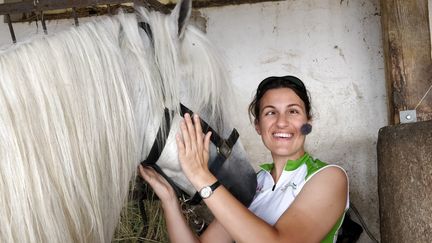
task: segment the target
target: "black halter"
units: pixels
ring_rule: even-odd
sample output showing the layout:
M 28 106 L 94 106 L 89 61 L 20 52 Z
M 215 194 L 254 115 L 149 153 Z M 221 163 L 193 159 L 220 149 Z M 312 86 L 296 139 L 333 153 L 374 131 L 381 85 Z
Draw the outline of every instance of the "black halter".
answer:
M 201 119 L 199 119 L 204 133 L 211 131 L 212 133 L 210 140 L 217 148 L 217 156 L 209 165 L 210 172 L 217 177 L 219 169 L 221 168 L 223 164 L 230 155 L 233 147 L 238 139 L 239 135 L 236 129 L 233 129 L 228 139 L 223 139 L 208 123 Z M 147 158 L 140 163 L 144 166 L 148 166 L 152 167 L 166 179 L 171 184 L 177 195 L 179 197 L 185 194 L 161 169 L 156 163 L 158 160 L 165 146 L 171 125 L 171 120 L 169 110 L 165 107 L 164 114 L 166 131 L 162 132 L 162 127 L 159 127 L 157 135 Z M 188 203 L 193 205 L 197 204 L 202 200 L 197 191 L 191 199 L 187 199 Z M 193 112 L 187 107 L 180 103 L 181 113 L 182 118 L 188 112 L 192 117 Z

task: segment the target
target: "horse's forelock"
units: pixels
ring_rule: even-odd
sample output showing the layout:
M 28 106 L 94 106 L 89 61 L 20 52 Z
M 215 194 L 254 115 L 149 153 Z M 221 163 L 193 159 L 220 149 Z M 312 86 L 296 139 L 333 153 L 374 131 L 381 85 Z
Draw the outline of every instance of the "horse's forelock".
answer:
M 182 81 L 184 84 L 183 97 L 188 100 L 192 110 L 207 116 L 208 121 L 217 127 L 220 132 L 227 129 L 232 129 L 232 110 L 235 103 L 235 98 L 233 95 L 232 85 L 229 81 L 227 70 L 218 52 L 203 33 L 193 26 L 188 26 L 185 32 L 185 36 L 181 43 L 181 53 Z
M 164 106 L 178 113 L 178 108 L 179 102 L 183 103 L 195 112 L 201 115 L 213 125 L 219 132 L 223 132 L 224 128 L 230 126 L 232 114 L 234 96 L 228 78 L 227 70 L 222 61 L 217 51 L 202 32 L 193 26 L 189 25 L 185 28 L 183 36 L 178 36 L 177 29 L 177 18 L 156 12 L 149 12 L 143 8 L 139 8 L 140 20 L 145 21 L 150 25 L 152 34 L 154 50 L 154 57 L 160 73 L 164 100 L 163 102 Z
M 122 37 L 120 41 L 121 49 L 125 65 L 126 73 L 128 77 L 127 81 L 130 88 L 131 98 L 133 103 L 135 119 L 137 126 L 137 137 L 139 146 L 141 146 L 140 153 L 140 158 L 143 159 L 148 153 L 155 138 L 158 127 L 162 124 L 163 119 L 164 101 L 164 88 L 159 71 L 158 67 L 155 63 L 154 51 L 153 47 L 152 38 L 148 36 L 146 32 L 137 26 L 137 21 L 144 21 L 143 15 L 148 15 L 147 10 L 141 9 L 138 18 L 133 14 L 126 15 L 120 14 L 118 17 L 122 26 Z M 149 15 L 144 19 L 148 22 Z M 165 127 L 161 126 L 165 133 Z

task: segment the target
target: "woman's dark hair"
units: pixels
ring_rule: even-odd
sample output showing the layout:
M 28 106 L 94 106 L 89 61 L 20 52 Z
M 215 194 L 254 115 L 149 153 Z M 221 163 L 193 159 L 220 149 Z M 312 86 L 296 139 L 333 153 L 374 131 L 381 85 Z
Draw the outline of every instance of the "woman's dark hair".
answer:
M 310 99 L 308 93 L 304 84 L 301 80 L 296 77 L 292 76 L 283 76 L 281 77 L 273 76 L 265 79 L 260 83 L 257 89 L 255 96 L 249 106 L 248 110 L 250 118 L 254 117 L 258 121 L 259 117 L 260 102 L 262 98 L 267 91 L 271 89 L 284 88 L 289 88 L 293 90 L 300 98 L 304 102 L 306 113 L 308 120 L 312 118 L 311 109 Z

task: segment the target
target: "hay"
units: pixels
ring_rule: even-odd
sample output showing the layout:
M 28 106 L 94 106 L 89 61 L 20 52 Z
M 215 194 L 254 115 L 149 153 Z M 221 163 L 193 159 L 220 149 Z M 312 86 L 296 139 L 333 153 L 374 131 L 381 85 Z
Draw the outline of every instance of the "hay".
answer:
M 139 189 L 146 191 L 147 199 L 143 201 L 146 214 L 145 225 L 144 223 L 139 208 L 138 201 L 134 199 L 137 189 L 133 190 L 133 185 L 131 187 L 129 200 L 122 210 L 120 221 L 116 229 L 112 243 L 113 242 L 123 242 L 134 243 L 138 242 L 151 243 L 164 243 L 169 242 L 169 240 L 162 208 L 161 204 L 152 190 L 146 187 L 144 183 L 144 189 Z M 202 233 L 213 218 L 213 216 L 204 203 L 196 205 L 190 205 L 181 201 L 181 206 L 183 214 L 184 214 L 189 225 L 198 235 Z M 141 185 L 143 184 L 137 183 L 135 185 Z

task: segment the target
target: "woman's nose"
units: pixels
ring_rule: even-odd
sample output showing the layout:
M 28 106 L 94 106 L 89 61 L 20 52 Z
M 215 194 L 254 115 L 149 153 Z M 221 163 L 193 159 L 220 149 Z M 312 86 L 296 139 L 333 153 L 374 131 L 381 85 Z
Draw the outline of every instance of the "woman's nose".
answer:
M 277 119 L 276 123 L 278 127 L 284 127 L 288 125 L 289 123 L 288 117 L 287 116 L 283 114 L 279 114 L 277 118 Z

